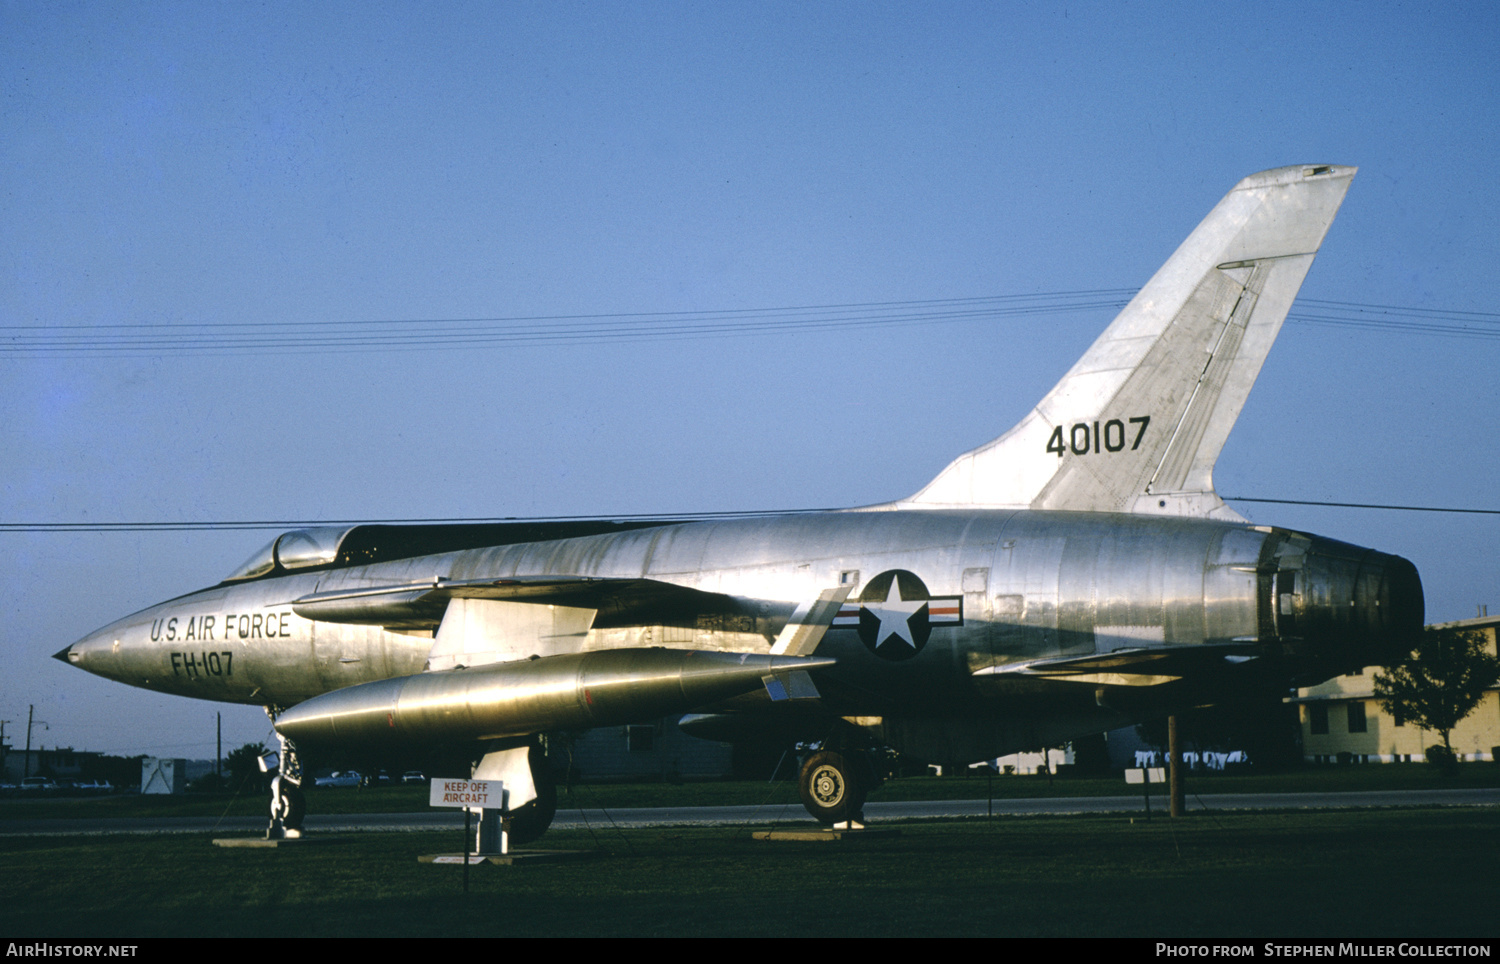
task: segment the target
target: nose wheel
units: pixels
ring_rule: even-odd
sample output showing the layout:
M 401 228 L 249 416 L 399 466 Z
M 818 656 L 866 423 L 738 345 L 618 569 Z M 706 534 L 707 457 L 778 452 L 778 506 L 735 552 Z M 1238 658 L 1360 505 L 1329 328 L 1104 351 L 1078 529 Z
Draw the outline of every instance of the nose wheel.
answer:
M 861 757 L 833 751 L 820 751 L 811 755 L 803 762 L 799 777 L 800 798 L 808 812 L 821 823 L 828 825 L 863 821 L 862 806 L 874 782 L 866 772 L 870 769 Z
M 300 834 L 306 814 L 306 801 L 300 786 L 291 783 L 287 777 L 280 775 L 273 779 L 271 813 L 272 827 L 279 825 L 282 830 L 294 834 Z
M 294 839 L 300 837 L 306 812 L 306 803 L 302 785 L 305 776 L 295 745 L 287 738 L 278 734 L 280 752 L 270 752 L 261 756 L 258 762 L 262 771 L 272 775 L 271 786 L 270 819 L 265 839 Z M 266 707 L 266 711 L 274 723 L 277 711 L 272 707 Z

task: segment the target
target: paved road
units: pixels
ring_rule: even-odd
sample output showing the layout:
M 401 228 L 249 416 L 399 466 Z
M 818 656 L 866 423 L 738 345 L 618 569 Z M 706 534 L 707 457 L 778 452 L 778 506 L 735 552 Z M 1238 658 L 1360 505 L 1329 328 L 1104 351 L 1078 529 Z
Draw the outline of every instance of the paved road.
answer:
M 1447 790 L 1280 794 L 1217 794 L 1188 797 L 1189 810 L 1341 809 L 1425 806 L 1500 806 L 1500 789 Z M 751 828 L 816 826 L 799 804 L 761 806 L 560 810 L 552 827 L 626 827 L 743 825 Z M 978 800 L 883 802 L 866 804 L 867 820 L 1027 814 L 1087 814 L 1143 812 L 1142 798 L 1136 794 L 1106 797 L 1043 798 L 1020 800 Z M 144 817 L 83 819 L 0 819 L 0 836 L 202 833 L 238 834 L 263 831 L 264 818 Z M 421 831 L 459 828 L 464 821 L 461 811 L 435 810 L 421 813 L 383 814 L 309 815 L 305 823 L 309 831 Z M 1161 812 L 1162 798 L 1153 796 L 1154 812 Z

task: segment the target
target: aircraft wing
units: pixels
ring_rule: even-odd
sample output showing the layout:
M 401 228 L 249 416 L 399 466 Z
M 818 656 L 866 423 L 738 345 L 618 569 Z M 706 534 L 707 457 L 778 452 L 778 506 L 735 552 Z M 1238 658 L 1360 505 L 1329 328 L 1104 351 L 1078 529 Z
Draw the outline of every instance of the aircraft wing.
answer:
M 832 658 L 811 656 L 829 602 L 805 606 L 784 634 L 798 652 L 747 653 L 638 647 L 586 651 L 579 648 L 598 617 L 633 619 L 648 611 L 721 612 L 738 606 L 732 598 L 652 579 L 548 575 L 456 580 L 441 578 L 311 593 L 290 603 L 298 616 L 325 622 L 432 630 L 435 639 L 423 673 L 355 685 L 316 696 L 284 711 L 276 720 L 279 733 L 316 746 L 375 746 L 513 738 L 548 730 L 612 725 L 683 713 L 760 690 L 771 703 L 816 700 L 819 694 L 808 671 L 835 665 Z M 829 593 L 841 599 L 847 590 Z
M 561 606 L 619 615 L 665 606 L 691 611 L 720 611 L 733 606 L 728 597 L 652 579 L 548 575 L 455 580 L 438 577 L 425 581 L 317 592 L 292 600 L 291 607 L 298 616 L 315 621 L 381 626 L 409 630 L 435 630 L 442 622 L 451 599 L 495 600 L 526 604 Z

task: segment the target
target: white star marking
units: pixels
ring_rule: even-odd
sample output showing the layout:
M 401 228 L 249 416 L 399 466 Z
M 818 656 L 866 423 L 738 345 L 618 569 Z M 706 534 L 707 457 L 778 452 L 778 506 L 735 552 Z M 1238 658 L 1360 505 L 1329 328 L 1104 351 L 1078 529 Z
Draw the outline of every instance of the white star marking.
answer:
M 928 604 L 928 599 L 906 601 L 900 596 L 899 577 L 893 577 L 887 597 L 884 601 L 866 602 L 864 607 L 880 620 L 880 626 L 876 634 L 876 647 L 882 644 L 892 635 L 904 641 L 911 649 L 916 650 L 917 646 L 910 630 L 909 621 L 912 615 Z

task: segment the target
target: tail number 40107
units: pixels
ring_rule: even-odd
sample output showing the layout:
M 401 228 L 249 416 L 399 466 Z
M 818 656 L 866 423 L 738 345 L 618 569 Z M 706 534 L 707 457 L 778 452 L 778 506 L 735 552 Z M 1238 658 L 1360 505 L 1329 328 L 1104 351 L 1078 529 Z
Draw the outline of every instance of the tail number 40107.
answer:
M 1055 454 L 1060 458 L 1070 451 L 1075 455 L 1098 454 L 1102 452 L 1114 453 L 1125 450 L 1129 431 L 1121 419 L 1111 419 L 1102 423 L 1098 421 L 1074 423 L 1066 433 L 1063 426 L 1055 426 L 1046 446 L 1046 451 Z M 1129 451 L 1138 449 L 1151 420 L 1150 416 L 1138 416 L 1127 419 L 1134 430 L 1134 437 L 1129 442 Z

